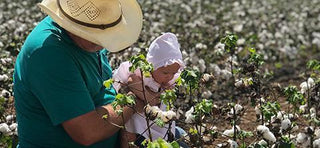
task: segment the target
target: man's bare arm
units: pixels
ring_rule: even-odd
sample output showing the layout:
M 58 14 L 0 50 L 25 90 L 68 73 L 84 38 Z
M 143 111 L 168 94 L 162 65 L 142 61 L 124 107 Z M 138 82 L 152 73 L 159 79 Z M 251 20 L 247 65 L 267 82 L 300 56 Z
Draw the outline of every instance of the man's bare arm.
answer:
M 88 146 L 97 142 L 108 138 L 116 133 L 120 129 L 115 125 L 124 125 L 125 122 L 130 119 L 130 117 L 136 112 L 132 108 L 124 107 L 123 111 L 124 119 L 124 123 L 121 116 L 118 116 L 110 104 L 100 107 L 95 110 L 62 123 L 63 127 L 73 140 L 80 144 Z M 140 113 L 143 109 L 143 101 L 137 100 L 134 108 L 139 109 Z M 105 119 L 102 118 L 103 115 L 107 115 L 107 118 Z

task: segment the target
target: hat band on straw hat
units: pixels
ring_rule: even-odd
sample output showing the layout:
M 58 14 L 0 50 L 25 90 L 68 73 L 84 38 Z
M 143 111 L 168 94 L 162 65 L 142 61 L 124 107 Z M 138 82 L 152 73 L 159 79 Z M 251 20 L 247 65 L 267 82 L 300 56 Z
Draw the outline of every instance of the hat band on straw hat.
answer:
M 102 30 L 113 27 L 114 26 L 120 23 L 122 19 L 122 8 L 121 10 L 121 14 L 117 20 L 111 23 L 107 24 L 92 24 L 77 20 L 78 19 L 75 19 L 66 13 L 62 8 L 60 4 L 60 0 L 57 0 L 57 4 L 59 8 L 63 14 L 64 15 L 69 19 L 74 22 L 81 25 L 88 27 L 101 29 Z

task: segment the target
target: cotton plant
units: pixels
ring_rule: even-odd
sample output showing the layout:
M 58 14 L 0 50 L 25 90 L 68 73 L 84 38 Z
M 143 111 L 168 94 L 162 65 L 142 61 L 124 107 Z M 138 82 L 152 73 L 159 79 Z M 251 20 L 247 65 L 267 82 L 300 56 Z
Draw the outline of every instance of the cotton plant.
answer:
M 282 113 L 280 114 L 279 115 L 280 109 L 280 104 L 277 102 L 268 102 L 270 101 L 267 102 L 261 106 L 261 111 L 263 116 L 265 117 L 265 121 L 269 123 L 270 124 L 275 121 L 272 119 L 277 118 L 278 115 L 282 117 Z
M 206 132 L 206 124 L 205 124 L 203 119 L 207 116 L 209 116 L 211 113 L 213 105 L 212 101 L 210 100 L 203 99 L 202 101 L 197 103 L 195 106 L 190 108 L 190 110 L 186 112 L 186 117 L 185 121 L 188 123 L 195 124 L 195 126 L 189 129 L 189 136 L 194 138 L 189 140 L 194 141 L 195 141 L 196 145 L 203 145 L 204 141 L 204 132 Z
M 265 105 L 264 95 L 263 97 L 262 89 L 265 89 L 264 86 L 266 82 L 262 81 L 265 79 L 267 80 L 267 77 L 264 76 L 267 74 L 262 73 L 261 68 L 261 67 L 265 62 L 263 58 L 264 55 L 256 49 L 249 46 L 248 50 L 249 54 L 243 67 L 241 71 L 246 77 L 242 79 L 242 84 L 245 88 L 250 87 L 252 92 L 256 94 L 251 96 L 251 102 L 252 106 L 256 106 L 257 104 L 261 107 L 256 108 L 262 110 L 261 106 Z M 265 120 L 264 114 L 260 114 L 259 117 L 259 121 L 261 118 L 261 124 L 264 124 Z
M 297 113 L 299 111 L 299 107 L 300 105 L 304 105 L 306 102 L 305 98 L 303 96 L 298 90 L 296 86 L 291 85 L 287 87 L 284 90 L 285 97 L 287 97 L 287 99 L 286 99 L 289 103 L 289 107 L 289 111 L 292 111 L 293 114 Z M 290 108 L 291 107 L 292 105 L 292 108 Z
M 250 131 L 246 131 L 243 130 L 239 131 L 237 136 L 238 136 L 239 141 L 240 139 L 240 148 L 246 148 L 248 146 L 245 141 L 246 138 L 254 136 L 252 135 L 254 134 Z
M 234 84 L 235 82 L 235 73 L 234 69 L 235 69 L 233 61 L 233 58 L 236 53 L 236 49 L 237 45 L 236 43 L 239 37 L 233 34 L 228 34 L 219 41 L 223 44 L 224 44 L 224 48 L 225 52 L 229 55 L 230 59 L 228 62 L 230 63 L 231 79 L 231 84 L 232 82 L 231 89 L 231 98 L 232 104 L 236 104 L 236 97 L 234 92 L 235 88 Z M 235 136 L 237 135 L 236 132 L 237 132 L 236 127 L 237 116 L 236 114 L 233 114 L 233 117 L 231 124 L 233 124 L 234 130 L 233 140 L 236 141 L 237 137 Z M 233 113 L 237 112 L 236 111 L 234 105 L 232 105 L 232 107 Z

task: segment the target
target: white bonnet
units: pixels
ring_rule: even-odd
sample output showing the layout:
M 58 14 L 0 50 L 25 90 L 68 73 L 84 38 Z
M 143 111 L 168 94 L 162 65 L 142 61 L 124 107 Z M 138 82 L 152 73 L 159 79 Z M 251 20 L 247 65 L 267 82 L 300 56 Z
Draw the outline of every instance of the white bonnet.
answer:
M 153 64 L 155 70 L 161 67 L 173 64 L 174 63 L 178 63 L 180 66 L 180 70 L 184 68 L 184 63 L 182 57 L 182 55 L 180 49 L 180 44 L 179 44 L 176 36 L 172 33 L 164 33 L 164 34 L 156 38 L 151 44 L 148 51 L 147 56 L 147 61 Z

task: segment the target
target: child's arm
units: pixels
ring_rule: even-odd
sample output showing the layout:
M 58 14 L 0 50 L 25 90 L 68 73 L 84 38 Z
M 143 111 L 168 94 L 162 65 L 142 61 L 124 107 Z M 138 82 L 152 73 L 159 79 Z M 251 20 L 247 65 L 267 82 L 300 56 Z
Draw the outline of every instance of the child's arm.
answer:
M 119 90 L 122 86 L 122 85 L 127 83 L 128 79 L 128 78 L 130 75 L 131 74 L 129 70 L 130 64 L 127 60 L 126 62 L 121 63 L 119 67 L 114 71 L 113 77 L 114 81 L 113 86 L 118 93 L 119 91 Z

